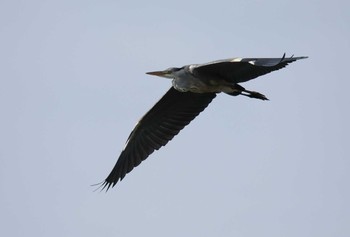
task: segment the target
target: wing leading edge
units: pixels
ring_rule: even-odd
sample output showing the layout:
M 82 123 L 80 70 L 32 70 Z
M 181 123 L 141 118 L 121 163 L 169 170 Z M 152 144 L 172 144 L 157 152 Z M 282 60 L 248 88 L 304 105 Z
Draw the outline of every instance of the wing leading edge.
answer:
M 245 82 L 258 77 L 285 67 L 290 63 L 298 60 L 308 58 L 306 57 L 293 57 L 286 58 L 284 53 L 283 58 L 235 58 L 223 60 L 215 61 L 210 63 L 204 64 L 200 64 L 193 68 L 193 73 L 198 76 L 206 76 L 210 75 L 216 77 L 222 78 L 226 80 L 234 83 L 238 83 Z

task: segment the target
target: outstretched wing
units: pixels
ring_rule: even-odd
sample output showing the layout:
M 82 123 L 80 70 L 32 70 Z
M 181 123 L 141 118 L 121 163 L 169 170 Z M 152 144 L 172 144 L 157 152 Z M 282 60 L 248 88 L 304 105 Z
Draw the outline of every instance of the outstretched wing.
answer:
M 203 76 L 207 77 L 209 76 L 218 77 L 231 82 L 238 83 L 245 82 L 260 76 L 282 68 L 288 64 L 301 59 L 308 58 L 306 57 L 295 57 L 285 58 L 285 53 L 282 58 L 236 58 L 224 60 L 215 61 L 210 63 L 197 65 L 192 68 L 192 72 L 199 77 Z
M 187 125 L 201 112 L 202 112 L 215 97 L 216 93 L 204 93 L 180 92 L 171 87 L 168 91 L 140 120 L 129 136 L 124 149 L 121 153 L 119 159 L 111 172 L 102 185 L 102 189 L 112 187 L 135 167 L 139 165 L 144 160 L 152 153 L 156 150 L 165 145 Z

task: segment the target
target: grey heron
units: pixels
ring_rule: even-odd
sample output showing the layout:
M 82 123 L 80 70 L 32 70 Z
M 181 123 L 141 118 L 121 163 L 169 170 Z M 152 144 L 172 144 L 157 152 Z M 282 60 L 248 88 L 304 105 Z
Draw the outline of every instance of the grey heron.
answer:
M 102 189 L 107 188 L 114 187 L 118 181 L 123 179 L 125 175 L 131 171 L 156 150 L 164 146 L 199 114 L 204 110 L 217 94 L 223 92 L 229 95 L 236 96 L 240 95 L 263 100 L 268 100 L 265 96 L 258 92 L 247 90 L 237 83 L 242 83 L 279 69 L 284 68 L 288 64 L 307 57 L 293 57 L 286 58 L 284 53 L 283 58 L 236 58 L 226 59 L 203 64 L 194 64 L 188 65 L 178 68 L 173 67 L 162 71 L 149 72 L 146 74 L 172 79 L 172 86 L 165 94 L 139 121 L 129 136 L 123 149 L 114 167 L 106 179 L 101 185 Z

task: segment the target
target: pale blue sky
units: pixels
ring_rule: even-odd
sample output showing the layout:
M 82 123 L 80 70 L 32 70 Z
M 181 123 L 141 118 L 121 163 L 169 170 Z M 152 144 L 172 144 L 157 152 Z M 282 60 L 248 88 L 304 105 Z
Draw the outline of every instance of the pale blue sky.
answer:
M 346 237 L 350 235 L 350 201 L 349 92 L 348 57 L 350 53 L 350 1 L 246 1 L 93 1 L 0 1 L 0 106 L 1 110 L 0 123 L 0 236 L 126 236 L 182 236 L 221 237 L 225 236 L 264 237 L 327 236 Z M 90 185 L 102 181 L 112 169 L 129 133 L 137 121 L 170 87 L 170 81 L 145 75 L 145 72 L 193 63 L 201 63 L 229 57 L 279 57 L 284 53 L 311 57 L 292 64 L 286 68 L 243 84 L 248 89 L 259 91 L 267 96 L 271 101 L 262 101 L 220 94 L 202 114 L 165 147 L 155 153 L 107 193 L 94 192 Z

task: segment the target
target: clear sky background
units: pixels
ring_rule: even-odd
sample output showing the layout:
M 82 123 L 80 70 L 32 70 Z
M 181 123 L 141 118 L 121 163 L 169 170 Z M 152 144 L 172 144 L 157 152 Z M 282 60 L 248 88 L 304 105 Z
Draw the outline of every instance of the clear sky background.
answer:
M 0 2 L 0 207 L 0 236 L 117 236 L 130 237 L 137 236 L 174 237 L 183 236 L 220 237 L 227 236 L 258 237 L 350 236 L 350 164 L 349 109 L 350 1 L 280 0 L 256 1 L 110 1 L 29 1 L 5 1 Z M 135 122 L 170 88 L 170 80 L 147 76 L 144 72 L 232 57 L 281 57 L 285 51 L 288 56 L 309 56 L 309 59 L 298 61 L 281 70 L 242 84 L 247 89 L 259 91 L 268 97 L 270 102 L 220 94 L 204 112 L 166 146 L 153 154 L 113 189 L 106 193 L 94 192 L 90 185 L 104 180 L 114 165 Z

